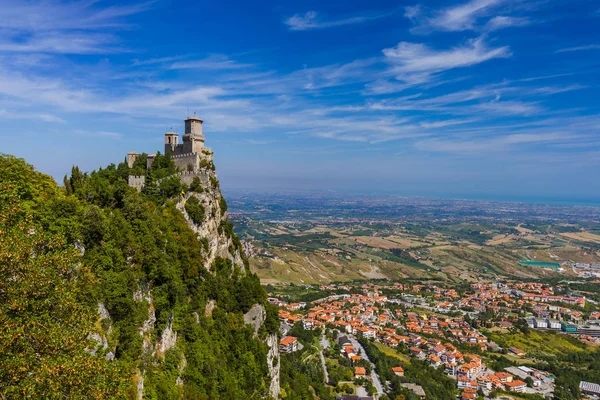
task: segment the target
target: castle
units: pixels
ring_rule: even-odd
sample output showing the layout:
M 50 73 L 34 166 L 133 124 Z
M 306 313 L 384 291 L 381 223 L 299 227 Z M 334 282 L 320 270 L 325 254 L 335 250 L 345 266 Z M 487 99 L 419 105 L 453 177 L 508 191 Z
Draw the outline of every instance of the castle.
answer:
M 202 127 L 203 121 L 195 115 L 189 116 L 184 120 L 184 128 L 183 143 L 179 143 L 179 135 L 175 132 L 171 131 L 165 132 L 164 154 L 170 154 L 175 166 L 180 170 L 179 175 L 182 183 L 191 183 L 194 177 L 198 177 L 203 181 L 208 179 L 203 167 L 211 165 L 213 161 L 213 153 L 211 149 L 204 146 L 205 138 Z M 145 181 L 145 176 L 141 176 L 129 175 L 129 185 L 139 190 L 143 188 Z M 130 169 L 141 155 L 135 152 L 131 152 L 127 154 L 127 163 Z M 148 170 L 157 154 L 151 154 L 147 156 L 146 163 Z

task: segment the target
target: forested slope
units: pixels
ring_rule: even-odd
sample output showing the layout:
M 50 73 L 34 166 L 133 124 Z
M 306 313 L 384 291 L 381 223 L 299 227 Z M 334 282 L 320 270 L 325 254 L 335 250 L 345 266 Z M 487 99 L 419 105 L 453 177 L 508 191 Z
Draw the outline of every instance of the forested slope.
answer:
M 0 327 L 0 393 L 6 398 L 42 397 L 55 398 L 252 399 L 278 394 L 277 314 L 267 303 L 265 293 L 257 277 L 249 272 L 245 258 L 226 215 L 226 209 L 212 165 L 204 166 L 212 176 L 207 188 L 196 181 L 188 188 L 175 178 L 168 178 L 175 170 L 169 157 L 158 155 L 149 171 L 141 164 L 134 165 L 135 174 L 145 174 L 148 184 L 141 194 L 127 185 L 127 176 L 132 172 L 124 162 L 84 175 L 75 166 L 62 188 L 22 160 L 9 156 L 0 156 Z M 245 324 L 243 316 L 253 307 L 264 311 L 255 327 Z

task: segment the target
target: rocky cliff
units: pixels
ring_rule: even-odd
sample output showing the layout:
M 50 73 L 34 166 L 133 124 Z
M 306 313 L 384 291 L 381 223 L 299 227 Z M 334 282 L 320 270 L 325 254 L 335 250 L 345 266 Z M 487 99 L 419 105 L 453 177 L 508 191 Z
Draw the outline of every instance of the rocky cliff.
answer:
M 191 188 L 177 197 L 175 207 L 184 217 L 188 227 L 195 233 L 197 241 L 196 245 L 201 249 L 203 262 L 202 267 L 210 273 L 214 273 L 216 260 L 228 260 L 234 274 L 249 275 L 248 263 L 238 239 L 232 231 L 232 226 L 227 217 L 227 205 L 222 195 L 212 161 L 205 166 L 193 174 L 199 178 L 195 181 L 186 175 L 186 182 L 191 183 Z M 133 294 L 135 302 L 144 302 L 147 306 L 147 318 L 137 330 L 142 338 L 142 357 L 151 360 L 154 365 L 164 361 L 167 351 L 180 347 L 177 328 L 174 327 L 174 314 L 171 310 L 167 325 L 158 333 L 151 287 L 144 280 Z M 253 339 L 266 344 L 267 350 L 265 360 L 268 370 L 267 391 L 262 394 L 277 400 L 280 396 L 279 373 L 279 349 L 277 332 L 263 333 L 266 316 L 264 304 L 255 303 L 249 311 L 244 314 L 244 322 L 253 329 Z M 179 389 L 178 394 L 186 398 L 185 385 L 186 368 L 190 368 L 184 352 L 179 352 L 179 357 L 176 361 L 178 374 L 174 383 Z M 147 370 L 143 366 L 136 368 L 136 398 L 142 399 L 147 397 L 144 383 Z M 219 308 L 219 300 L 208 297 L 203 316 L 210 319 L 215 308 Z M 200 319 L 198 312 L 194 311 L 193 323 L 199 325 Z M 106 335 L 110 336 L 111 323 L 107 323 L 110 329 L 101 336 L 104 344 Z M 188 208 L 191 202 L 199 212 Z M 101 318 L 107 318 L 106 312 L 102 312 Z M 179 323 L 179 329 L 187 329 Z M 100 308 L 105 311 L 104 305 L 100 303 Z

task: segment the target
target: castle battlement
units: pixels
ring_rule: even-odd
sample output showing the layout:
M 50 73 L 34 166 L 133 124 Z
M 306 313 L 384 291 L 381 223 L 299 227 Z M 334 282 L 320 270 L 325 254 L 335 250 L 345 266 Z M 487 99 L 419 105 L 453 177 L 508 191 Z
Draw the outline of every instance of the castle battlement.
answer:
M 199 171 L 182 171 L 177 174 L 177 175 L 182 176 L 199 176 L 205 174 L 205 172 L 201 170 Z
M 185 158 L 186 157 L 194 156 L 197 153 L 187 153 L 185 154 L 171 154 L 171 159 Z

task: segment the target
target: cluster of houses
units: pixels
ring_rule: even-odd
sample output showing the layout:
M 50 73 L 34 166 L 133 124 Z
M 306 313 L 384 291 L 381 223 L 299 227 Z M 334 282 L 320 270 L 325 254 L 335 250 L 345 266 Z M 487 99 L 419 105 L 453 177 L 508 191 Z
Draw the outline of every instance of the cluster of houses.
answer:
M 428 290 L 435 303 L 429 307 L 433 312 L 409 311 L 396 308 L 396 302 L 381 294 L 381 286 L 366 283 L 362 294 L 335 295 L 313 302 L 307 311 L 305 303 L 288 303 L 272 297 L 272 302 L 280 305 L 279 319 L 290 326 L 301 322 L 304 329 L 311 330 L 326 326 L 337 329 L 341 336 L 348 334 L 375 340 L 393 348 L 404 346 L 412 357 L 426 361 L 434 368 L 443 368 L 448 375 L 454 377 L 464 399 L 476 399 L 479 388 L 484 391 L 499 390 L 522 392 L 527 388 L 527 383 L 517 375 L 504 371 L 495 372 L 488 369 L 480 357 L 474 354 L 465 354 L 457 349 L 458 343 L 469 344 L 482 350 L 501 350 L 498 346 L 465 320 L 464 315 L 452 316 L 439 313 L 440 307 L 458 309 L 465 305 L 474 309 L 481 307 L 504 308 L 519 307 L 523 305 L 523 287 L 495 287 L 483 284 L 473 284 L 473 293 L 462 297 L 453 290 L 442 290 L 434 286 L 414 285 L 410 287 L 398 283 L 392 284 L 410 292 Z M 361 359 L 359 352 L 349 341 L 342 346 L 342 353 L 354 363 Z M 296 350 L 292 343 L 296 339 L 289 336 L 281 340 L 280 349 L 284 353 Z M 356 364 L 354 372 L 356 378 L 364 377 L 367 373 L 362 366 Z M 400 376 L 404 374 L 403 366 L 397 365 L 392 372 Z M 524 356 L 524 352 L 516 348 L 510 348 L 513 355 Z M 533 282 L 527 289 L 533 291 L 542 288 Z M 500 317 L 500 321 L 511 322 Z M 516 295 L 512 290 L 520 290 Z

